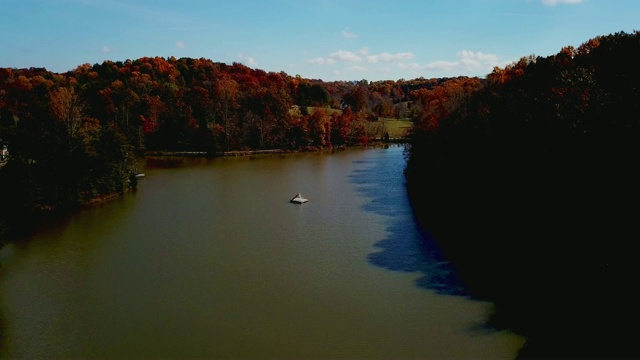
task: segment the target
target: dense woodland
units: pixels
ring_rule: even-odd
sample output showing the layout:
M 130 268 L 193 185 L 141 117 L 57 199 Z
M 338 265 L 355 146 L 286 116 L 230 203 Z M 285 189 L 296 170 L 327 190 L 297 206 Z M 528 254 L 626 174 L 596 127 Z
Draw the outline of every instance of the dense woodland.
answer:
M 284 151 L 327 149 L 368 143 L 370 137 L 382 138 L 381 128 L 368 125 L 381 117 L 407 116 L 408 98 L 413 89 L 435 87 L 445 79 L 371 82 L 326 82 L 249 68 L 237 63 L 229 65 L 204 59 L 154 57 L 120 62 L 105 61 L 101 64 L 84 64 L 62 75 L 38 68 L 20 69 L 0 68 L 0 145 L 7 145 L 10 155 L 0 172 L 0 190 L 3 202 L 0 219 L 11 219 L 0 223 L 0 230 L 36 214 L 79 206 L 108 195 L 117 194 L 136 186 L 135 169 L 136 159 L 152 152 L 190 151 L 209 156 L 218 156 L 230 151 L 278 149 Z
M 640 141 L 640 33 L 603 35 L 549 57 L 528 56 L 504 68 L 495 68 L 485 79 L 467 77 L 369 82 L 327 82 L 254 69 L 235 63 L 230 65 L 203 59 L 157 57 L 81 66 L 62 75 L 42 69 L 0 69 L 0 145 L 8 145 L 9 159 L 0 169 L 0 233 L 12 224 L 27 222 L 34 213 L 82 205 L 101 196 L 120 193 L 136 186 L 136 158 L 155 151 L 192 151 L 216 157 L 229 151 L 277 149 L 295 151 L 365 144 L 374 136 L 367 125 L 380 117 L 413 119 L 405 174 L 414 209 L 425 226 L 441 244 L 474 297 L 490 299 L 498 304 L 491 325 L 517 331 L 529 339 L 521 356 L 639 356 L 634 328 L 638 321 L 636 287 L 638 268 L 632 247 L 637 238 L 638 160 Z
M 529 340 L 522 352 L 522 357 L 585 358 L 640 357 L 637 341 L 639 316 L 637 286 L 640 269 L 635 246 L 638 239 L 640 180 L 640 32 L 595 37 L 577 48 L 567 47 L 550 57 L 526 57 L 503 69 L 495 69 L 481 85 L 476 80 L 452 81 L 432 90 L 419 90 L 413 94 L 424 109 L 414 126 L 414 131 L 406 174 L 413 203 L 420 217 L 442 246 L 475 296 L 491 299 L 498 304 L 492 324 L 525 334 Z

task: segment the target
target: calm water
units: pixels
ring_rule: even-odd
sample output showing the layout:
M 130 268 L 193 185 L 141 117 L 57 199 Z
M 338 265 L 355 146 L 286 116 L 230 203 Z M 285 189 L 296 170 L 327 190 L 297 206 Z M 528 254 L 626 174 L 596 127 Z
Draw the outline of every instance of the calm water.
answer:
M 406 196 L 402 174 L 404 160 L 401 146 L 388 149 L 343 151 L 333 154 L 307 154 L 204 160 L 147 161 L 139 190 L 44 227 L 31 237 L 0 250 L 0 352 L 4 357 L 30 359 L 47 358 L 332 358 L 435 358 L 512 359 L 523 341 L 511 333 L 491 331 L 483 327 L 492 305 L 457 295 L 465 291 L 431 241 L 417 230 Z M 298 206 L 287 201 L 300 191 L 310 202 Z

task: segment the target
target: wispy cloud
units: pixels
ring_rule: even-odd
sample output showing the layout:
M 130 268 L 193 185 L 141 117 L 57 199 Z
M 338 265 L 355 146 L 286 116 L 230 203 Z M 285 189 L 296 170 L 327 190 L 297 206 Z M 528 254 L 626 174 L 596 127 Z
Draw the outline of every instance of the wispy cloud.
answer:
M 368 48 L 365 47 L 360 50 L 356 52 L 341 50 L 332 53 L 327 57 L 319 57 L 307 60 L 309 62 L 318 65 L 332 65 L 338 62 L 359 63 L 363 62 L 363 57 L 368 54 Z
M 362 55 L 364 55 L 360 52 L 357 53 L 353 52 L 340 50 L 330 54 L 328 59 L 334 59 L 332 60 L 338 61 L 351 62 L 358 63 L 362 62 Z
M 490 72 L 495 66 L 506 66 L 509 62 L 501 61 L 496 54 L 487 54 L 480 52 L 476 52 L 464 50 L 457 54 L 459 59 L 455 61 L 435 61 L 427 64 L 409 63 L 410 64 L 401 63 L 397 64 L 400 68 L 414 71 L 422 71 L 426 70 L 431 71 L 440 71 L 449 72 L 453 71 L 460 72 L 468 72 L 485 71 Z
M 240 61 L 242 63 L 248 66 L 255 67 L 258 65 L 254 58 L 252 57 L 241 54 L 238 54 L 238 58 Z
M 104 45 L 106 46 L 102 46 L 99 50 L 99 52 L 106 54 L 108 53 L 112 53 L 117 51 L 117 49 L 111 47 Z
M 351 32 L 347 30 L 343 30 L 342 33 L 343 37 L 346 38 L 351 39 L 358 38 L 359 36 L 358 34 Z
M 579 4 L 583 2 L 585 0 L 541 0 L 542 2 L 542 4 L 549 6 L 555 6 L 559 4 Z
M 181 49 L 184 49 L 186 47 L 185 43 L 181 41 L 177 41 L 176 44 L 177 47 Z
M 331 58 L 327 58 L 320 57 L 316 58 L 310 59 L 308 61 L 313 64 L 320 65 L 330 65 L 335 64 L 335 60 Z
M 409 52 L 405 52 L 393 54 L 386 52 L 384 52 L 378 55 L 373 55 L 367 56 L 367 60 L 369 63 L 388 62 L 394 62 L 402 60 L 409 60 L 413 59 L 413 53 Z
M 382 63 L 397 62 L 403 60 L 411 60 L 415 56 L 410 52 L 404 52 L 392 54 L 392 53 L 385 52 L 378 54 L 369 55 L 369 49 L 365 47 L 360 50 L 355 52 L 351 51 L 340 50 L 332 53 L 325 57 L 320 57 L 307 60 L 311 63 L 319 65 L 332 65 L 338 62 L 355 63 L 361 63 L 365 61 L 372 64 Z

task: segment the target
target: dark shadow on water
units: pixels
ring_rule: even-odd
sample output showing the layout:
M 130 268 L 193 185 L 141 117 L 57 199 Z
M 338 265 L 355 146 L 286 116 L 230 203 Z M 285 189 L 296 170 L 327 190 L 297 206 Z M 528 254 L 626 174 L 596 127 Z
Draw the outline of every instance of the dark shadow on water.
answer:
M 365 211 L 385 216 L 387 237 L 374 244 L 380 251 L 369 254 L 367 260 L 372 264 L 393 271 L 416 273 L 422 275 L 416 281 L 417 286 L 434 291 L 440 294 L 463 296 L 468 296 L 468 292 L 458 276 L 455 270 L 443 255 L 440 248 L 431 235 L 423 230 L 419 225 L 415 217 L 407 196 L 403 172 L 404 162 L 401 154 L 396 150 L 380 152 L 368 160 L 354 162 L 365 166 L 361 169 L 357 169 L 349 178 L 350 182 L 357 185 L 357 191 L 369 200 L 364 206 Z
M 468 295 L 464 286 L 449 263 L 442 255 L 437 245 L 432 238 L 417 234 L 413 234 L 405 227 L 414 225 L 409 222 L 398 222 L 387 227 L 388 237 L 376 243 L 376 247 L 381 249 L 380 252 L 369 254 L 367 259 L 373 264 L 393 271 L 416 272 L 422 275 L 416 282 L 418 286 L 435 291 L 441 294 L 464 296 Z

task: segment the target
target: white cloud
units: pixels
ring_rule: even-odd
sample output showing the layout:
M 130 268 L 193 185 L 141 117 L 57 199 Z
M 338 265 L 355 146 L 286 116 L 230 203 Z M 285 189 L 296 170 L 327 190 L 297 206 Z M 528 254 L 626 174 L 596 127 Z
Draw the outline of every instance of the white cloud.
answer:
M 400 53 L 392 54 L 385 52 L 378 55 L 373 55 L 367 56 L 367 60 L 369 63 L 388 62 L 394 62 L 402 60 L 409 60 L 413 59 L 413 53 L 409 52 L 404 52 Z
M 423 67 L 419 64 L 414 62 L 409 64 L 399 63 L 398 66 L 401 69 L 406 69 L 414 71 L 417 71 L 421 69 Z
M 498 55 L 476 51 L 464 50 L 457 53 L 452 60 L 440 60 L 427 63 L 416 61 L 416 55 L 411 52 L 403 52 L 393 53 L 385 52 L 370 54 L 370 50 L 365 47 L 355 51 L 342 50 L 333 52 L 327 56 L 307 59 L 308 63 L 321 66 L 332 66 L 332 76 L 344 75 L 348 73 L 358 78 L 358 73 L 372 74 L 388 76 L 398 70 L 414 74 L 418 76 L 455 76 L 459 75 L 474 76 L 484 76 L 492 71 L 496 67 L 504 67 L 510 64 L 510 61 L 503 61 Z
M 436 61 L 431 63 L 427 64 L 422 67 L 426 70 L 446 71 L 450 71 L 456 68 L 460 68 L 462 67 L 460 63 L 460 62 L 437 61 Z
M 550 6 L 555 6 L 559 4 L 579 4 L 583 2 L 585 0 L 541 0 L 542 2 L 542 4 Z
M 469 70 L 473 70 L 487 68 L 491 69 L 495 66 L 501 65 L 496 54 L 486 54 L 479 52 L 475 52 L 464 50 L 458 53 L 458 57 L 460 58 L 458 62 L 463 69 Z
M 373 64 L 385 62 L 397 62 L 401 60 L 411 60 L 415 56 L 410 52 L 404 52 L 392 54 L 387 52 L 385 52 L 375 55 L 369 55 L 369 48 L 364 47 L 356 52 L 341 50 L 332 53 L 327 57 L 319 57 L 307 60 L 309 62 L 318 65 L 332 65 L 338 62 L 355 63 L 362 63 L 365 58 L 367 62 Z
M 238 54 L 238 59 L 240 59 L 240 62 L 246 65 L 251 67 L 255 67 L 258 65 L 254 58 L 252 57 L 241 54 Z
M 112 49 L 107 46 L 103 46 L 100 50 L 100 52 L 105 53 L 109 53 L 113 51 Z
M 327 62 L 326 61 L 324 58 L 320 57 L 316 58 L 315 58 L 307 60 L 309 62 L 313 64 L 319 65 L 323 65 Z
M 367 48 L 363 48 L 363 49 L 357 52 L 348 51 L 340 50 L 333 53 L 329 54 L 329 59 L 333 59 L 335 61 L 353 62 L 357 63 L 362 62 L 362 56 L 363 56 L 369 53 L 369 51 Z
M 181 41 L 177 41 L 176 44 L 177 47 L 181 49 L 184 49 L 186 45 L 185 44 L 185 43 Z
M 493 54 L 485 54 L 480 52 L 476 52 L 465 50 L 463 50 L 458 53 L 458 61 L 436 61 L 423 66 L 427 70 L 449 71 L 453 70 L 462 71 L 475 71 L 482 70 L 491 71 L 496 66 L 502 66 L 506 63 L 498 61 L 498 56 Z
M 351 39 L 360 37 L 359 36 L 359 35 L 346 30 L 343 30 L 342 33 L 343 37 L 346 38 Z
M 309 59 L 308 62 L 318 65 L 330 65 L 335 64 L 335 60 L 332 58 L 327 58 L 319 57 L 317 58 Z
M 447 61 L 441 60 L 422 65 L 414 62 L 409 64 L 399 63 L 398 66 L 402 69 L 414 71 L 425 71 L 423 70 L 448 72 L 455 71 L 461 73 L 466 73 L 482 71 L 490 72 L 494 67 L 499 66 L 499 67 L 506 66 L 509 62 L 500 61 L 497 55 L 463 50 L 458 53 L 458 60 L 454 61 Z

